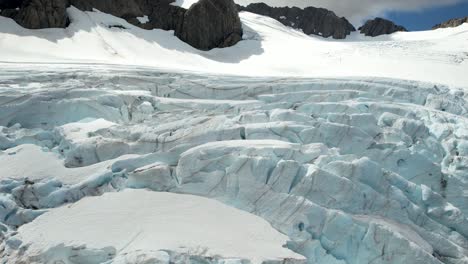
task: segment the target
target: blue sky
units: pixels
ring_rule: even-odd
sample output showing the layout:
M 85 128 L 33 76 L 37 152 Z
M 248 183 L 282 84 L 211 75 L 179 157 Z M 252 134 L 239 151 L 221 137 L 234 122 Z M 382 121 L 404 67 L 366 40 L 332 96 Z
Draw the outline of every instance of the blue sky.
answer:
M 417 11 L 390 12 L 386 13 L 384 17 L 389 19 L 397 23 L 397 24 L 405 26 L 409 30 L 413 31 L 418 30 L 424 30 L 432 28 L 434 25 L 452 18 L 463 17 L 468 16 L 468 2 L 447 6 L 442 7 L 428 8 Z

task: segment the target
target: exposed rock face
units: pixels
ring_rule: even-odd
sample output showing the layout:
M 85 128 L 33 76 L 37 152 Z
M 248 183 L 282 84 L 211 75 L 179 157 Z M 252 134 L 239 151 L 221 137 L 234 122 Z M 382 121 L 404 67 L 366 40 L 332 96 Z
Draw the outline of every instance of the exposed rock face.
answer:
M 66 8 L 72 5 L 81 10 L 90 11 L 94 8 L 106 13 L 122 18 L 135 25 L 145 29 L 155 29 L 174 30 L 176 36 L 196 48 L 206 50 L 232 46 L 242 39 L 242 26 L 233 0 L 201 0 L 187 10 L 170 4 L 175 0 L 0 0 L 1 15 L 13 18 L 17 23 L 26 28 L 34 29 L 58 27 L 63 29 L 69 24 Z M 150 21 L 144 24 L 140 23 L 137 18 L 147 15 Z
M 145 10 L 146 14 L 149 18 L 149 22 L 145 24 L 141 24 L 135 17 L 133 17 L 126 20 L 136 25 L 146 29 L 152 29 L 157 28 L 167 30 L 173 30 L 178 33 L 182 28 L 183 19 L 185 14 L 188 11 L 178 6 L 169 5 L 174 1 L 172 0 L 161 0 L 159 1 L 141 1 L 147 3 Z M 195 46 L 192 43 L 187 41 L 190 45 Z
M 66 8 L 68 4 L 68 0 L 39 0 L 9 1 L 7 0 L 5 6 L 7 9 L 0 14 L 14 18 L 17 23 L 24 27 L 33 29 L 46 28 L 63 28 L 67 26 L 69 21 L 66 12 Z M 20 8 L 17 10 L 14 8 Z
M 338 17 L 334 12 L 321 8 L 308 7 L 304 9 L 296 7 L 271 7 L 263 3 L 254 3 L 247 6 L 238 6 L 240 11 L 246 11 L 262 15 L 271 17 L 279 21 L 283 24 L 287 26 L 302 30 L 306 34 L 311 35 L 309 34 L 319 35 L 325 37 L 329 37 L 331 36 L 336 39 L 343 39 L 353 31 L 355 31 L 353 25 L 349 23 L 347 19 Z
M 391 34 L 396 32 L 401 31 L 407 32 L 408 31 L 405 27 L 394 24 L 393 22 L 382 18 L 376 18 L 372 20 L 368 20 L 363 26 L 359 28 L 361 34 L 366 34 L 364 35 L 374 37 L 387 34 Z
M 459 18 L 451 19 L 447 21 L 440 24 L 435 25 L 432 29 L 445 28 L 453 27 L 457 27 L 465 23 L 468 23 L 468 17 L 463 17 L 465 18 Z
M 69 0 L 70 4 L 81 10 L 90 11 L 94 8 L 99 10 L 102 12 L 126 19 L 129 22 L 145 29 L 153 29 L 157 28 L 167 30 L 179 31 L 181 27 L 186 10 L 177 6 L 170 5 L 175 0 Z M 149 23 L 141 24 L 136 17 L 141 17 L 145 15 L 149 17 Z
M 143 11 L 146 6 L 142 5 L 136 0 L 126 0 L 128 1 L 114 0 L 69 0 L 70 5 L 72 5 L 81 10 L 91 11 L 94 8 L 106 13 L 112 14 L 112 15 L 120 17 L 130 17 L 143 16 L 144 12 Z
M 207 50 L 213 47 L 227 47 L 233 45 L 242 39 L 242 27 L 236 6 L 232 0 L 201 0 L 196 3 L 185 13 L 182 28 L 180 31 L 176 31 L 176 35 L 181 39 L 203 50 Z

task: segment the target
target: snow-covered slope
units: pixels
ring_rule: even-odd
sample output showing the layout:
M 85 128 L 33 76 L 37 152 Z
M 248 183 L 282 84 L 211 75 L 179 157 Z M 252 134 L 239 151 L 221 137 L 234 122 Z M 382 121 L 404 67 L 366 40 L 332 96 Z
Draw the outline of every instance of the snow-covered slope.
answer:
M 72 24 L 68 29 L 24 30 L 5 17 L 0 19 L 0 115 L 0 263 L 216 263 L 220 264 L 289 263 L 339 264 L 383 263 L 392 264 L 468 264 L 468 61 L 468 26 L 427 32 L 403 33 L 372 39 L 356 35 L 344 42 L 311 37 L 285 27 L 271 19 L 247 13 L 241 15 L 247 39 L 230 48 L 199 52 L 162 30 L 146 31 L 99 12 L 82 12 L 71 7 Z
M 375 38 L 363 37 L 356 33 L 346 40 L 339 41 L 307 36 L 283 25 L 272 19 L 245 12 L 240 13 L 245 33 L 245 40 L 230 48 L 202 52 L 193 48 L 174 37 L 172 32 L 157 30 L 147 31 L 131 25 L 125 21 L 99 12 L 82 12 L 74 8 L 69 8 L 72 25 L 66 29 L 27 30 L 21 28 L 10 19 L 0 17 L 0 61 L 9 62 L 45 62 L 130 64 L 152 66 L 166 69 L 255 76 L 306 76 L 310 77 L 339 76 L 375 76 L 430 81 L 465 87 L 468 82 L 468 24 L 454 28 L 423 32 L 401 33 Z M 121 25 L 128 29 L 112 27 L 116 25 Z

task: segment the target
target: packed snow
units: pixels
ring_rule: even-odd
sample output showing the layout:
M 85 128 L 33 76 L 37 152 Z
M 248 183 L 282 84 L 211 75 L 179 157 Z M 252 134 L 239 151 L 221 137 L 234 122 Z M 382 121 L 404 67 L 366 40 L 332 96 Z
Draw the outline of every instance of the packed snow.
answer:
M 69 258 L 74 258 L 74 263 L 84 263 L 89 254 L 74 255 L 78 250 L 72 249 L 85 245 L 88 252 L 92 252 L 103 259 L 122 259 L 121 263 L 131 263 L 132 258 L 148 258 L 156 256 L 165 261 L 178 256 L 213 258 L 220 256 L 234 263 L 239 263 L 243 260 L 251 260 L 254 264 L 269 260 L 296 259 L 299 264 L 305 258 L 283 247 L 289 238 L 275 230 L 263 219 L 210 199 L 188 195 L 152 192 L 141 190 L 127 190 L 122 192 L 106 194 L 101 197 L 86 198 L 71 206 L 65 206 L 50 211 L 29 224 L 22 226 L 18 231 L 18 237 L 22 238 L 24 244 L 31 244 L 26 253 L 28 262 L 35 258 L 42 261 L 61 260 L 64 249 L 68 248 Z
M 329 264 L 393 263 L 455 264 L 468 263 L 468 62 L 468 26 L 427 32 L 399 33 L 372 39 L 355 34 L 350 39 L 339 41 L 307 36 L 268 18 L 247 13 L 241 13 L 246 39 L 231 48 L 200 52 L 173 37 L 173 32 L 142 30 L 114 17 L 98 12 L 83 12 L 70 8 L 72 23 L 68 29 L 25 30 L 3 17 L 0 21 L 0 112 L 0 258 L 8 263 L 294 263 Z M 126 28 L 108 28 L 112 24 Z

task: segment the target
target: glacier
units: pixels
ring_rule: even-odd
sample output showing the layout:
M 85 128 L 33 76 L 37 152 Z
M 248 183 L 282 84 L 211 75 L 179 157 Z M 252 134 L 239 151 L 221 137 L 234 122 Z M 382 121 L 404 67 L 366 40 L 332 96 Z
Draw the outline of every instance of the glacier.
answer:
M 20 27 L 11 19 L 0 17 L 0 263 L 106 263 L 129 263 L 298 264 L 425 263 L 468 264 L 468 74 L 468 24 L 453 28 L 431 31 L 400 33 L 372 38 L 353 33 L 348 39 L 339 41 L 306 35 L 269 18 L 245 12 L 239 13 L 244 31 L 244 39 L 232 48 L 198 51 L 174 37 L 172 32 L 140 29 L 123 20 L 98 11 L 84 12 L 72 7 L 67 10 L 72 23 L 65 29 L 28 30 Z M 187 6 L 196 1 L 176 1 L 178 5 Z
M 3 263 L 324 263 L 468 263 L 468 114 L 466 89 L 436 83 L 377 77 L 318 78 L 292 77 L 248 77 L 163 71 L 146 67 L 109 65 L 51 65 L 35 66 L 2 64 L 0 75 L 0 254 Z M 182 200 L 190 194 L 194 202 L 201 198 L 227 210 L 236 210 L 234 220 L 242 213 L 268 224 L 271 230 L 253 226 L 250 234 L 254 240 L 262 237 L 262 230 L 281 239 L 271 249 L 256 244 L 271 255 L 261 258 L 240 249 L 247 240 L 233 239 L 230 252 L 228 246 L 201 251 L 187 241 L 186 248 L 172 245 L 167 239 L 156 240 L 161 244 L 150 251 L 144 243 L 155 243 L 150 237 L 134 242 L 133 237 L 139 229 L 153 231 L 141 211 L 158 212 L 172 203 L 169 198 Z M 190 230 L 198 228 L 218 234 L 221 242 L 231 236 L 221 229 L 223 213 L 202 206 L 203 200 L 193 209 L 214 222 L 210 227 L 194 223 Z M 173 206 L 173 213 L 192 219 L 196 213 Z M 247 222 L 223 226 L 240 235 Z M 101 223 L 105 236 L 89 237 L 100 227 L 91 223 Z M 202 242 L 199 233 L 190 238 Z M 154 223 L 161 219 L 154 212 Z M 60 216 L 71 216 L 63 223 Z M 113 241 L 112 231 L 119 242 Z

